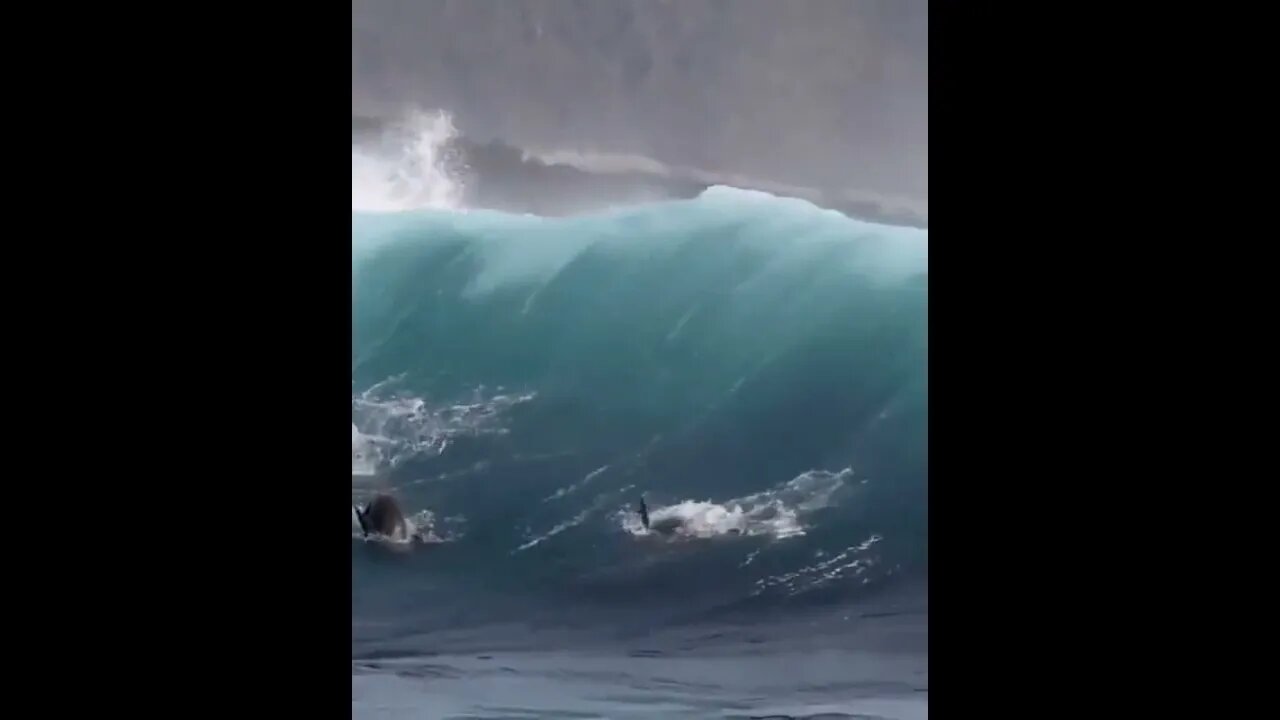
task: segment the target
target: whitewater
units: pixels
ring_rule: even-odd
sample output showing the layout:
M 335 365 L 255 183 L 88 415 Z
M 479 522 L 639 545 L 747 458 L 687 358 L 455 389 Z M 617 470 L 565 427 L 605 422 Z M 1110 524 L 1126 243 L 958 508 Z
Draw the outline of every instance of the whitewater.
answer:
M 352 647 L 353 717 L 927 717 L 928 231 L 863 221 L 792 198 L 716 185 L 689 199 L 621 202 L 558 218 L 468 206 L 465 159 L 451 149 L 458 132 L 446 113 L 412 116 L 376 143 L 352 147 L 352 504 L 380 491 L 396 493 L 415 523 L 440 541 L 408 552 L 366 540 L 352 520 Z M 652 524 L 645 529 L 636 511 L 643 496 Z

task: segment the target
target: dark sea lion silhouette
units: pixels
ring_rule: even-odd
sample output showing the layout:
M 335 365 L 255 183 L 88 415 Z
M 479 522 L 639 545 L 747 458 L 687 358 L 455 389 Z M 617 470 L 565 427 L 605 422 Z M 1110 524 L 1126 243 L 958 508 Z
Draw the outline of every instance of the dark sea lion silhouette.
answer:
M 646 530 L 661 536 L 671 536 L 685 527 L 686 519 L 674 515 L 651 521 L 647 505 L 642 495 L 639 499 L 638 514 L 642 525 Z M 728 535 L 737 536 L 742 534 L 742 530 L 738 528 L 730 528 L 726 531 Z
M 379 493 L 362 508 L 358 507 L 355 510 L 362 532 L 366 537 L 373 534 L 394 538 L 419 539 L 416 534 L 410 537 L 409 524 L 398 502 L 390 495 Z
M 639 500 L 639 508 L 638 513 L 643 527 L 647 530 L 661 535 L 668 536 L 673 534 L 683 526 L 683 519 L 675 516 L 660 519 L 655 522 L 651 522 L 647 505 L 642 495 Z

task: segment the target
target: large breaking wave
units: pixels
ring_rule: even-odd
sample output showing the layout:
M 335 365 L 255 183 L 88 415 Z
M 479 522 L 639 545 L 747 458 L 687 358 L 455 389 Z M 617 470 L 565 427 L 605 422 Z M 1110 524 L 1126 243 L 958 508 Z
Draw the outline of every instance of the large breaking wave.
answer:
M 375 546 L 357 544 L 352 599 L 361 618 L 415 610 L 421 626 L 493 621 L 518 610 L 524 618 L 571 608 L 581 616 L 634 606 L 667 607 L 681 617 L 775 608 L 802 601 L 849 601 L 927 570 L 927 231 L 862 222 L 799 200 L 716 186 L 693 199 L 652 203 L 557 219 L 461 208 L 439 147 L 452 128 L 439 118 L 419 123 L 391 158 L 353 149 L 352 278 L 352 501 L 376 487 L 392 488 L 449 542 L 386 562 Z M 654 531 L 644 529 L 634 511 L 641 493 L 648 502 Z

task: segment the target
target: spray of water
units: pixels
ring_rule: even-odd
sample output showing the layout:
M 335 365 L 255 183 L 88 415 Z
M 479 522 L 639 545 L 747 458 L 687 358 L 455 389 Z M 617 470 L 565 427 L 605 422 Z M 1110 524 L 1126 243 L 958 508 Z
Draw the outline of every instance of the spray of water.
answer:
M 363 212 L 396 212 L 420 209 L 459 209 L 462 204 L 463 187 L 458 178 L 462 169 L 451 147 L 458 134 L 450 115 L 443 112 L 413 112 L 387 127 L 376 142 L 352 147 L 352 210 Z

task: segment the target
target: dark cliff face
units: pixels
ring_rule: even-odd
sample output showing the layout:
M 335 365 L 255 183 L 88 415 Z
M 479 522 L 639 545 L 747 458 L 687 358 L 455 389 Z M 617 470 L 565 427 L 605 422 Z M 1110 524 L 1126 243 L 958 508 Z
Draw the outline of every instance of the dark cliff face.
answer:
M 403 104 L 448 109 L 465 135 L 483 142 L 494 138 L 523 147 L 646 155 L 666 163 L 828 189 L 847 188 L 927 202 L 927 2 L 918 0 L 352 0 L 353 113 L 381 113 Z

